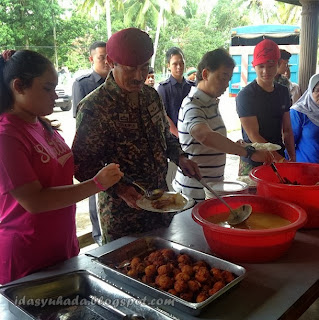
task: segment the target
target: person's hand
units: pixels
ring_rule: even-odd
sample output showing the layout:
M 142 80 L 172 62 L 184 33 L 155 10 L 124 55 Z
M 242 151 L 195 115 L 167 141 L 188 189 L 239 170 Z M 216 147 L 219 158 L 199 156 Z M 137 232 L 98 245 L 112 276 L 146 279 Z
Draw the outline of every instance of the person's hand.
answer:
M 111 163 L 104 167 L 95 175 L 94 180 L 95 178 L 98 182 L 100 184 L 103 186 L 104 190 L 106 190 L 115 184 L 121 179 L 124 174 L 120 171 L 120 167 L 119 164 Z
M 256 162 L 262 162 L 267 164 L 271 164 L 274 160 L 274 158 L 271 152 L 263 150 L 257 150 L 252 154 L 251 159 Z
M 134 187 L 122 184 L 119 184 L 117 187 L 116 192 L 119 197 L 124 201 L 125 201 L 128 206 L 132 208 L 139 209 L 139 210 L 141 209 L 137 206 L 136 201 L 141 198 L 142 198 L 142 195 L 136 191 L 136 190 Z
M 236 141 L 236 145 L 237 144 L 241 146 L 246 147 L 247 145 L 247 143 L 242 139 L 240 139 Z
M 193 161 L 182 155 L 179 158 L 179 166 L 183 172 L 183 174 L 189 177 L 193 177 L 195 176 L 201 178 L 201 176 L 197 163 L 196 163 Z

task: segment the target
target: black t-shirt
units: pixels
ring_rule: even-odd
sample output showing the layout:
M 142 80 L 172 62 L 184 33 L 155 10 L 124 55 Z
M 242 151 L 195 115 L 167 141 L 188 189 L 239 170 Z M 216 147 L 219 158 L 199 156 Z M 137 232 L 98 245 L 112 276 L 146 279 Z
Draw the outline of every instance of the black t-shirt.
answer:
M 277 83 L 274 84 L 274 90 L 271 92 L 266 92 L 257 84 L 256 79 L 239 92 L 238 96 L 236 98 L 236 108 L 239 118 L 246 117 L 256 116 L 259 124 L 259 134 L 269 142 L 281 145 L 282 149 L 278 151 L 284 157 L 284 146 L 282 138 L 282 128 L 283 116 L 285 112 L 289 112 L 290 106 L 290 98 L 288 88 Z M 248 143 L 251 143 L 245 130 L 242 127 L 243 140 Z M 243 157 L 244 161 L 257 165 L 258 164 Z

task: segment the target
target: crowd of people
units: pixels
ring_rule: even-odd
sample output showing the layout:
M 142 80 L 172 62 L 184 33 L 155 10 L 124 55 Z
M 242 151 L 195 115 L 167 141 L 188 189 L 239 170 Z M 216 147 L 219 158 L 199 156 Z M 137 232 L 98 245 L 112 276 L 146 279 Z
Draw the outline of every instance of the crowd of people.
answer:
M 219 110 L 219 97 L 226 91 L 236 63 L 226 50 L 217 48 L 204 54 L 196 68 L 190 67 L 185 71 L 185 55 L 179 47 L 168 48 L 166 56 L 170 76 L 155 86 L 155 70 L 149 66 L 154 51 L 152 40 L 146 32 L 136 28 L 127 28 L 113 34 L 107 42 L 94 42 L 88 50 L 93 72 L 76 79 L 73 86 L 73 114 L 76 119 L 76 132 L 71 150 L 60 135 L 58 125 L 49 121 L 46 116 L 52 113 L 56 97 L 57 73 L 52 63 L 41 54 L 28 50 L 7 50 L 0 55 L 0 196 L 1 200 L 0 223 L 0 285 L 75 256 L 79 253 L 75 222 L 75 203 L 89 197 L 94 240 L 100 245 L 127 235 L 139 234 L 169 225 L 174 215 L 143 211 L 136 202 L 143 196 L 132 186 L 121 179 L 126 174 L 146 189 L 168 189 L 167 178 L 169 163 L 174 163 L 177 169 L 172 184 L 175 190 L 200 201 L 204 200 L 204 190 L 194 177 L 203 179 L 207 182 L 224 180 L 226 153 L 240 156 L 239 175 L 248 175 L 251 169 L 264 163 L 290 161 L 319 162 L 317 135 L 319 124 L 319 74 L 310 79 L 308 88 L 300 98 L 292 94 L 291 82 L 285 73 L 289 71 L 289 53 L 280 50 L 277 44 L 269 39 L 263 40 L 255 46 L 252 63 L 257 78 L 240 91 L 236 99 L 236 110 L 241 123 L 243 139 L 236 142 L 227 138 L 227 131 Z M 250 144 L 255 142 L 270 142 L 282 146 L 277 152 L 257 151 Z M 80 182 L 73 185 L 73 176 Z

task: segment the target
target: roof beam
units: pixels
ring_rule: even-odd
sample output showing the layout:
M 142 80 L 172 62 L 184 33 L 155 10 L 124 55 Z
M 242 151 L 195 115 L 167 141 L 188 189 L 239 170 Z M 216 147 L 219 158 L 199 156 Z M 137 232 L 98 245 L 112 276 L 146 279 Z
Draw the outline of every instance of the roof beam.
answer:
M 299 0 L 277 0 L 275 1 L 282 2 L 295 5 L 301 6 L 301 4 Z

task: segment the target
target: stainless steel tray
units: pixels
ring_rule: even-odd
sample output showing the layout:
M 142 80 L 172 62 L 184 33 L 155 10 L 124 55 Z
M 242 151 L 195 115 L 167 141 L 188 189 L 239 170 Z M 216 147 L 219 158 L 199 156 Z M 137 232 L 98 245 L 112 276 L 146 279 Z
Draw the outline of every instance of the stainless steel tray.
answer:
M 128 283 L 128 285 L 141 291 L 154 298 L 174 301 L 174 307 L 182 311 L 192 315 L 199 315 L 202 310 L 215 299 L 223 294 L 243 279 L 247 271 L 243 267 L 202 252 L 192 249 L 171 241 L 156 237 L 144 237 L 130 243 L 115 250 L 105 254 L 93 260 L 104 267 L 104 271 L 109 278 L 108 281 L 112 282 L 112 278 L 119 280 L 123 283 L 123 289 Z M 142 256 L 151 251 L 164 248 L 168 248 L 172 249 L 177 253 L 187 254 L 195 260 L 203 260 L 208 263 L 211 267 L 215 267 L 220 269 L 229 271 L 237 276 L 233 281 L 229 283 L 223 288 L 213 295 L 201 303 L 194 303 L 188 302 L 167 292 L 158 289 L 126 275 L 116 268 L 118 266 L 125 260 L 129 260 L 136 256 Z M 165 310 L 165 303 L 157 306 Z M 153 299 L 145 295 L 145 297 L 148 300 Z
M 171 318 L 147 305 L 98 278 L 89 272 L 80 270 L 75 272 L 63 274 L 47 278 L 9 285 L 0 287 L 0 292 L 8 301 L 10 311 L 20 319 L 67 320 L 91 320 L 146 319 L 171 319 Z M 140 316 L 139 318 L 133 317 L 132 314 Z

